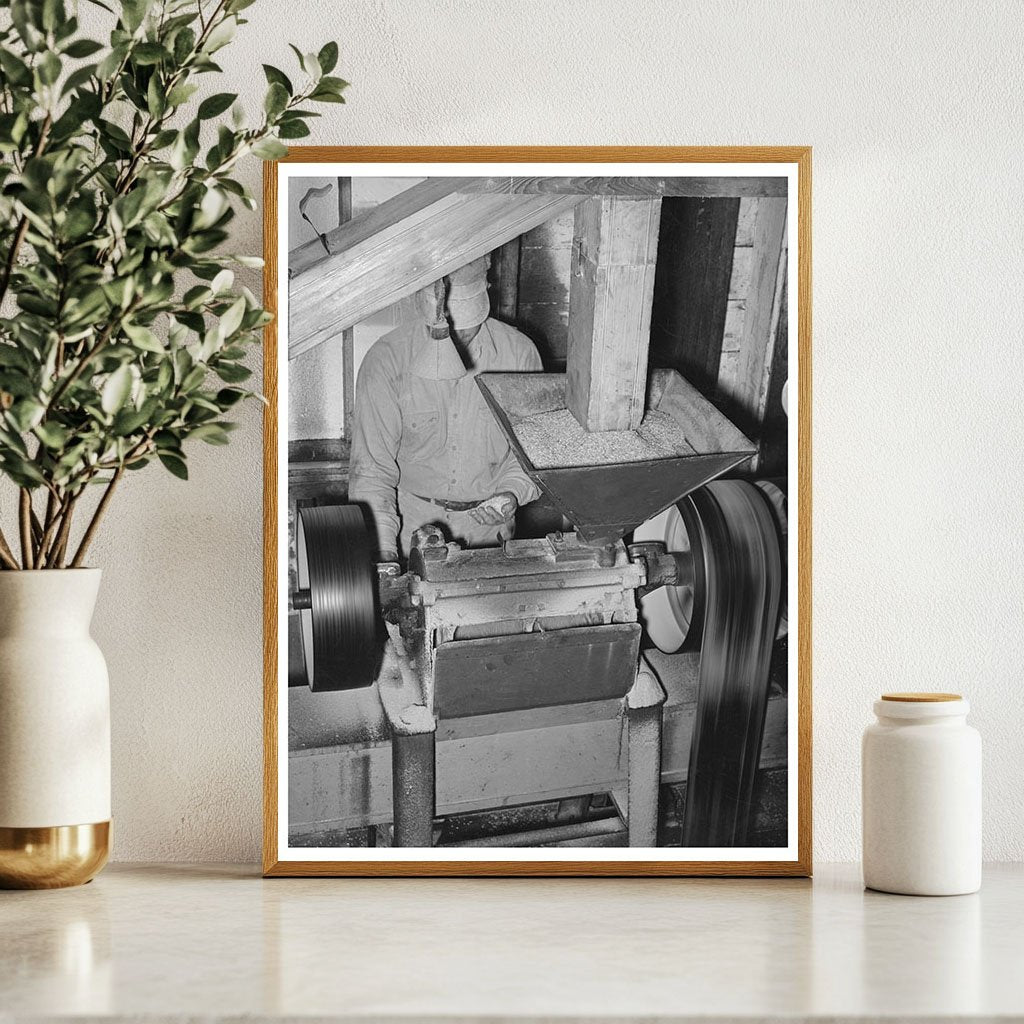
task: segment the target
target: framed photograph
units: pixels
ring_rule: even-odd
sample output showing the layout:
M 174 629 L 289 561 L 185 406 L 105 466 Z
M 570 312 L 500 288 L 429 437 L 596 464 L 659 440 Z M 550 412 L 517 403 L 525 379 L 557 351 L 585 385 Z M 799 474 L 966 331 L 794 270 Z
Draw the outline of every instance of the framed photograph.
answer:
M 810 148 L 296 148 L 265 172 L 265 305 L 277 314 L 265 336 L 265 784 L 265 875 L 809 875 L 811 870 L 811 229 Z

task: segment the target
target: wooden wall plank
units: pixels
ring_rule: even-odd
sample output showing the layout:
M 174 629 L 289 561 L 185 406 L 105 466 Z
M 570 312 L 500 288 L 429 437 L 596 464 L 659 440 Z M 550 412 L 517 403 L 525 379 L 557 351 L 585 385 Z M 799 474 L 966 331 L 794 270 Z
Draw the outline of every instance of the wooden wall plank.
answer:
M 785 271 L 787 199 L 758 199 L 750 248 L 750 279 L 747 289 L 740 342 L 730 376 L 722 375 L 719 390 L 729 415 L 745 433 L 757 442 L 762 437 L 773 361 L 775 357 L 779 319 L 785 302 Z
M 574 235 L 576 262 L 570 284 L 566 395 L 567 406 L 585 429 L 593 431 L 636 429 L 644 415 L 651 314 L 661 210 L 661 199 L 641 200 L 602 196 L 586 200 L 576 208 Z
M 382 204 L 368 215 L 377 217 L 377 231 L 351 245 L 342 239 L 343 248 L 290 280 L 289 359 L 294 358 L 361 320 L 473 260 L 488 253 L 540 223 L 582 202 L 579 196 L 563 194 L 548 195 L 460 194 L 452 192 L 425 206 L 408 207 L 406 192 Z M 360 223 L 361 218 L 340 230 L 339 238 Z
M 670 199 L 664 200 L 652 319 L 651 344 L 651 362 L 655 365 L 675 369 L 704 394 L 711 394 L 716 388 L 726 329 L 735 240 L 740 201 L 736 199 Z
M 570 268 L 575 217 L 572 210 L 568 210 L 525 233 L 521 239 L 519 296 L 516 326 L 530 337 L 540 353 L 546 369 L 553 372 L 564 370 L 566 364 Z
M 784 249 L 777 323 L 774 333 L 774 346 L 767 382 L 759 450 L 753 467 L 763 476 L 781 476 L 786 474 L 788 466 L 788 420 L 781 403 L 782 389 L 789 375 L 788 342 L 788 275 L 785 270 L 785 253 Z

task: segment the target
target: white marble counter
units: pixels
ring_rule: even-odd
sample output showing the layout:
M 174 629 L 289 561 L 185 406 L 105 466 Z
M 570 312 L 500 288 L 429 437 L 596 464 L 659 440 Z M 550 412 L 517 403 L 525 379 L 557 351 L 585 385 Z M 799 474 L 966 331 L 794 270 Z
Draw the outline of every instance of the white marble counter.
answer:
M 800 880 L 260 880 L 254 867 L 222 865 L 123 865 L 110 868 L 88 887 L 62 891 L 0 894 L 0 1022 L 75 1014 L 161 1020 L 300 1017 L 579 1018 L 870 1018 L 1024 1016 L 1024 866 L 993 865 L 977 896 L 925 899 L 863 892 L 856 866 L 821 866 L 813 883 Z

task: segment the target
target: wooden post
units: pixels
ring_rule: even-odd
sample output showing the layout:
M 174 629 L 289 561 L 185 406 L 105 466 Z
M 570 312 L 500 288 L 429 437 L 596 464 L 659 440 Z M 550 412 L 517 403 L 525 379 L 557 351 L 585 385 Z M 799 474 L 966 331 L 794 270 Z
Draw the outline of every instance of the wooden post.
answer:
M 355 379 L 354 356 L 354 329 L 348 326 L 342 333 L 343 413 L 343 437 L 351 441 L 354 410 Z M 338 223 L 339 227 L 352 220 L 352 177 L 337 177 L 338 193 Z
M 638 428 L 645 411 L 646 381 L 651 315 L 661 204 L 661 199 L 632 199 L 602 195 L 588 199 L 576 206 L 573 245 L 574 264 L 570 283 L 566 394 L 567 406 L 586 431 L 626 430 Z
M 492 260 L 492 269 L 496 284 L 496 310 L 498 318 L 507 323 L 515 325 L 517 316 L 519 282 L 520 238 L 516 237 L 495 250 Z

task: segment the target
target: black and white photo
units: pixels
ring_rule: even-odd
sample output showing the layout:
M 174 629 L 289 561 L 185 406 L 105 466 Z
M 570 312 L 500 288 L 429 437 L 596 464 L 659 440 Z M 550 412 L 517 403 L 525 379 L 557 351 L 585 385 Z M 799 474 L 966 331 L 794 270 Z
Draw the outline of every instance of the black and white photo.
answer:
M 800 831 L 800 734 L 806 727 L 800 664 L 798 505 L 799 402 L 799 150 L 789 162 L 451 164 L 322 156 L 305 162 L 300 148 L 275 168 L 278 301 L 276 451 L 277 659 L 267 674 L 276 716 L 274 874 L 297 864 L 337 873 L 434 871 L 688 873 L 713 864 L 791 874 L 807 870 L 807 837 Z

